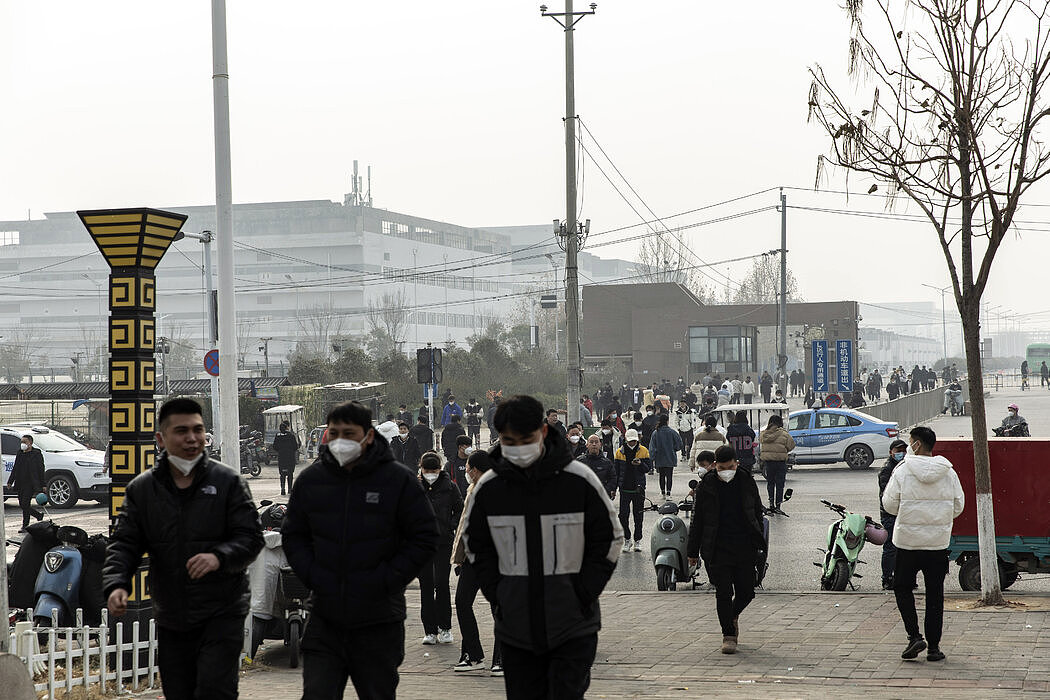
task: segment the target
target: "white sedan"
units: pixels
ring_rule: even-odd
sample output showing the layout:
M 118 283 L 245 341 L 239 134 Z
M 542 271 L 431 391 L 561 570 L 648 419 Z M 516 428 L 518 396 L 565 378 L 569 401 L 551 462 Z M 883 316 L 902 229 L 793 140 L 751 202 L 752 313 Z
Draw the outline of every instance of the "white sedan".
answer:
M 897 423 L 883 421 L 867 414 L 855 410 L 842 408 L 821 408 L 790 413 L 787 428 L 796 443 L 796 464 L 827 464 L 845 461 L 851 469 L 864 469 L 870 467 L 875 460 L 888 457 L 889 446 L 898 436 L 899 428 Z

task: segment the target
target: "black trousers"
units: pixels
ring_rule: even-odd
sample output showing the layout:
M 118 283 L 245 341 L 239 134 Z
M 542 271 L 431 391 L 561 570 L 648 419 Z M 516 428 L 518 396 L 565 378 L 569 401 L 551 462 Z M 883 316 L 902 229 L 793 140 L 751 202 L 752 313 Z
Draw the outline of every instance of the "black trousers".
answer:
M 883 546 L 882 556 L 881 560 L 882 566 L 882 579 L 884 583 L 892 582 L 894 579 L 897 549 L 892 543 L 893 529 L 895 524 L 896 516 L 887 514 L 881 516 L 881 523 L 887 532 L 887 539 Z
M 158 662 L 164 697 L 168 700 L 222 700 L 238 698 L 239 655 L 243 645 L 244 617 L 235 615 L 212 618 L 200 627 L 183 631 L 158 626 Z
M 35 506 L 35 499 L 36 493 L 30 494 L 26 494 L 18 493 L 18 499 L 19 505 L 22 511 L 22 529 L 26 528 L 29 524 L 31 515 L 40 519 L 44 513 Z
M 691 431 L 678 431 L 681 438 L 683 446 L 682 451 L 682 455 L 683 459 L 688 459 L 694 439 L 694 433 Z
M 294 465 L 289 467 L 278 467 L 279 471 L 281 490 L 282 495 L 291 490 L 294 471 Z
M 570 639 L 558 647 L 543 653 L 538 653 L 504 644 L 503 652 L 505 689 L 507 700 L 576 700 L 584 698 L 590 683 L 590 673 L 597 649 L 597 633 L 582 637 Z
M 451 629 L 452 610 L 449 578 L 451 571 L 450 561 L 452 552 L 451 544 L 441 543 L 431 563 L 423 567 L 418 576 L 421 592 L 421 617 L 425 634 L 438 634 L 439 629 L 446 630 Z
M 765 474 L 769 507 L 779 507 L 783 500 L 783 495 L 785 487 L 787 470 L 787 463 L 784 461 L 765 461 Z
M 644 509 L 644 490 L 640 489 L 632 493 L 627 493 L 622 490 L 620 491 L 619 520 L 623 528 L 625 541 L 631 540 L 631 531 L 629 526 L 630 520 L 630 515 L 633 511 L 635 528 L 635 538 L 640 540 L 642 532 L 642 525 Z
M 949 559 L 947 550 L 910 550 L 898 548 L 896 552 L 896 566 L 894 576 L 894 591 L 898 608 L 909 638 L 921 637 L 918 624 L 918 619 L 912 587 L 916 581 L 916 574 L 921 571 L 923 575 L 926 597 L 924 628 L 927 644 L 932 648 L 938 648 L 941 640 L 943 624 L 944 580 L 948 571 Z
M 472 444 L 476 447 L 480 447 L 480 425 L 467 425 L 467 433 L 468 437 L 472 440 Z
M 661 491 L 663 493 L 670 493 L 672 485 L 674 466 L 668 467 L 658 467 L 657 470 L 659 474 L 659 479 Z
M 715 564 L 706 563 L 706 567 L 710 583 L 716 587 L 716 607 L 720 625 L 724 636 L 737 636 L 734 621 L 755 597 L 755 564 L 737 563 Z
M 461 647 L 461 655 L 465 655 L 473 662 L 481 661 L 484 657 L 477 620 L 474 614 L 473 607 L 479 591 L 479 585 L 474 568 L 468 563 L 464 563 L 460 568 L 455 597 L 455 604 L 462 642 Z M 497 637 L 494 645 L 492 658 L 494 664 L 502 664 L 501 643 Z
M 342 700 L 348 679 L 352 682 L 358 697 L 364 700 L 386 700 L 396 698 L 396 690 L 399 680 L 398 668 L 404 659 L 404 625 L 401 621 L 351 629 L 342 629 L 313 614 L 306 627 L 302 644 L 303 656 L 303 700 Z

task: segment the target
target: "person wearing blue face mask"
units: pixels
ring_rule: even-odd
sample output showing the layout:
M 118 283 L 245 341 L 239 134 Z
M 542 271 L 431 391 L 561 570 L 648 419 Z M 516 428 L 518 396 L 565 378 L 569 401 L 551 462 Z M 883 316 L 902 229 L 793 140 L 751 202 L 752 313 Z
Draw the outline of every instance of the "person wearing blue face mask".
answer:
M 880 510 L 881 523 L 887 532 L 887 539 L 883 546 L 882 559 L 882 589 L 892 591 L 896 558 L 896 549 L 892 542 L 893 529 L 897 516 L 888 513 L 881 505 L 881 500 L 887 484 L 893 471 L 903 460 L 907 453 L 908 445 L 903 440 L 897 439 L 891 443 L 888 458 L 878 475 Z

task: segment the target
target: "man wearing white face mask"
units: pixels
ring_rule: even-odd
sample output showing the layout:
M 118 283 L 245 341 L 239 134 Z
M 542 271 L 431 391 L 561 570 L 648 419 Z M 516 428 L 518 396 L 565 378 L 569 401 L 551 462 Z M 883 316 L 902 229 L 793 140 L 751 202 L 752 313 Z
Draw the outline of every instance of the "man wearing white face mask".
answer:
M 730 445 L 723 445 L 714 452 L 715 468 L 705 473 L 697 487 L 687 549 L 690 565 L 697 565 L 698 555 L 702 555 L 710 580 L 716 589 L 716 605 L 723 636 L 721 651 L 725 654 L 736 654 L 739 630 L 738 617 L 753 599 L 758 551 L 764 547 L 763 522 L 763 508 L 757 486 L 750 472 L 738 469 L 735 450 Z
M 13 486 L 18 496 L 19 503 L 23 516 L 22 529 L 18 532 L 24 532 L 28 526 L 32 514 L 39 522 L 43 517 L 43 512 L 34 505 L 36 495 L 40 493 L 44 487 L 45 466 L 41 451 L 34 447 L 34 438 L 28 434 L 21 437 L 20 452 L 15 458 L 8 485 Z
M 360 698 L 393 698 L 396 694 L 399 667 L 404 657 L 405 588 L 433 558 L 437 549 L 438 531 L 434 514 L 415 471 L 395 461 L 385 438 L 373 429 L 370 410 L 356 401 L 335 406 L 327 416 L 328 447 L 294 482 L 282 531 L 284 550 L 290 565 L 312 593 L 312 613 L 303 638 L 303 700 L 340 699 L 350 678 Z
M 474 567 L 482 592 L 495 606 L 495 635 L 503 646 L 503 669 L 507 698 L 583 698 L 588 687 L 601 625 L 598 598 L 613 572 L 624 537 L 611 502 L 600 480 L 590 468 L 572 458 L 567 443 L 544 419 L 543 405 L 530 396 L 514 396 L 501 404 L 493 420 L 501 440 L 491 453 L 494 466 L 479 479 L 467 503 L 462 529 L 467 560 Z
M 260 519 L 246 483 L 232 469 L 209 458 L 204 449 L 205 433 L 200 406 L 192 399 L 173 399 L 162 405 L 158 413 L 156 440 L 161 451 L 153 468 L 135 477 L 127 486 L 121 513 L 109 542 L 102 580 L 111 615 L 124 615 L 133 578 L 144 554 L 149 554 L 149 579 L 157 630 L 160 674 L 165 698 L 188 700 L 195 698 L 236 698 L 243 625 L 250 599 L 246 569 L 264 546 Z
M 421 617 L 425 634 L 422 643 L 427 645 L 452 643 L 451 620 L 452 608 L 449 582 L 453 547 L 453 539 L 463 508 L 463 497 L 442 466 L 440 458 L 434 451 L 423 454 L 419 464 L 421 484 L 435 514 L 439 533 L 437 551 L 431 563 L 423 567 L 418 577 L 421 591 Z M 471 438 L 462 436 L 469 447 Z M 464 471 L 462 478 L 466 481 L 467 477 Z

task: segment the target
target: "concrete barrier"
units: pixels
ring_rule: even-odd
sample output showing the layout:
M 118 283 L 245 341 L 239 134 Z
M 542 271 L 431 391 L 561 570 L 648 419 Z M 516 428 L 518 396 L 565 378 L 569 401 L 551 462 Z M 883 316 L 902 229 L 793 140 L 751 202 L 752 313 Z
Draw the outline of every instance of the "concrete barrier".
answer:
M 858 410 L 881 420 L 896 422 L 901 430 L 905 429 L 931 419 L 940 414 L 944 406 L 944 397 L 945 387 L 941 386 L 931 390 L 907 395 L 889 402 L 866 406 Z M 968 381 L 960 380 L 962 391 L 961 397 L 964 402 L 968 402 Z

